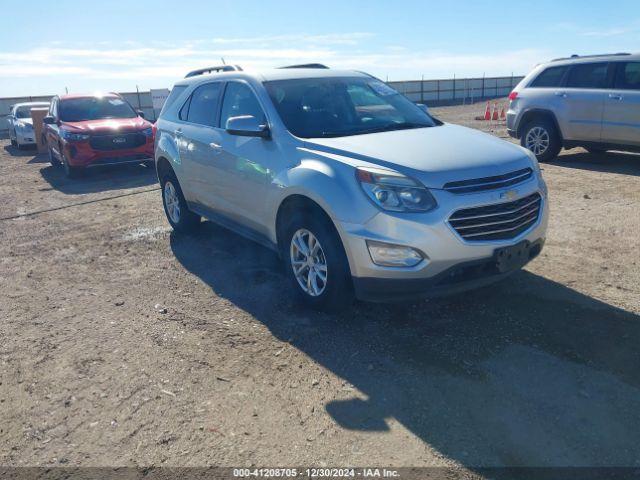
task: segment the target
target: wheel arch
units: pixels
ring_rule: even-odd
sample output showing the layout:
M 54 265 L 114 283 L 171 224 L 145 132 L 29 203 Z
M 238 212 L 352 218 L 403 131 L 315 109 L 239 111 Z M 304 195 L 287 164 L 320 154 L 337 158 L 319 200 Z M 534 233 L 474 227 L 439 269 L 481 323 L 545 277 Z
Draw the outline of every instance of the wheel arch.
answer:
M 560 137 L 561 141 L 564 137 L 557 118 L 553 112 L 549 110 L 537 108 L 527 109 L 522 115 L 517 130 L 517 137 L 522 138 L 524 128 L 530 123 L 535 120 L 543 119 L 551 121 Z
M 168 173 L 173 173 L 175 176 L 175 172 L 168 159 L 163 156 L 159 156 L 156 162 L 156 171 L 158 180 L 161 182 L 163 177 Z

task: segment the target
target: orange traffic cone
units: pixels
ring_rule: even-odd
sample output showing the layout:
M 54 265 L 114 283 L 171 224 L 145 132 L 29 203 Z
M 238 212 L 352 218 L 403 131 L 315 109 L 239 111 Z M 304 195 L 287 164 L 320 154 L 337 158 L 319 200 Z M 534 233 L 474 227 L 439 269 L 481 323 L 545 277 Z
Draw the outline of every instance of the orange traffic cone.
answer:
M 484 116 L 484 120 L 488 121 L 489 120 L 491 119 L 490 103 L 488 100 L 487 102 Z
M 499 118 L 497 103 L 494 102 L 494 106 L 493 110 L 492 119 L 493 121 L 497 121 Z
M 500 116 L 501 121 L 502 120 L 506 120 L 506 117 L 505 108 L 503 104 L 501 111 Z

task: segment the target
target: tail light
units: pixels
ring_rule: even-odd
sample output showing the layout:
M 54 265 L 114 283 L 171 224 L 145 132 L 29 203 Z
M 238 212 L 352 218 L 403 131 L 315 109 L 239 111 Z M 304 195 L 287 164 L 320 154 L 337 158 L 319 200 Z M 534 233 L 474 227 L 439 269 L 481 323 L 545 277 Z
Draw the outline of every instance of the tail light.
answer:
M 515 100 L 517 97 L 519 92 L 513 91 L 509 94 L 508 99 L 511 101 Z

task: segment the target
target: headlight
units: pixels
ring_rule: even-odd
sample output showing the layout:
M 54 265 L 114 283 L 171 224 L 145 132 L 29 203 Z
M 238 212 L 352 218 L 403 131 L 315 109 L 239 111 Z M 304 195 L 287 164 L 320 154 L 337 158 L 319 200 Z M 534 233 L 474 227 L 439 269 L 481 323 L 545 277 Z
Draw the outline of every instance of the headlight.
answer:
M 356 176 L 363 190 L 371 200 L 375 204 L 383 210 L 401 212 L 426 212 L 434 209 L 437 205 L 436 201 L 427 188 L 418 182 L 397 172 L 370 168 L 357 168 Z
M 150 127 L 143 130 L 142 131 L 143 134 L 147 137 L 152 137 L 153 135 L 153 131 L 152 127 Z
M 89 139 L 89 135 L 85 134 L 74 133 L 67 130 L 62 129 L 61 128 L 60 133 L 63 138 L 68 141 L 84 141 Z

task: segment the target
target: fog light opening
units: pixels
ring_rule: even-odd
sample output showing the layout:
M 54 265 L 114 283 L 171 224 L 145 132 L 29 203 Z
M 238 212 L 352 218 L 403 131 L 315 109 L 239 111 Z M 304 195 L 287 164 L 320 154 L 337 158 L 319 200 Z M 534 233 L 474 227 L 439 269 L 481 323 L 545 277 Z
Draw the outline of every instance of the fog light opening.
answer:
M 366 242 L 373 263 L 380 266 L 397 267 L 412 267 L 417 265 L 425 258 L 423 254 L 417 250 L 411 247 L 391 244 L 368 240 Z

